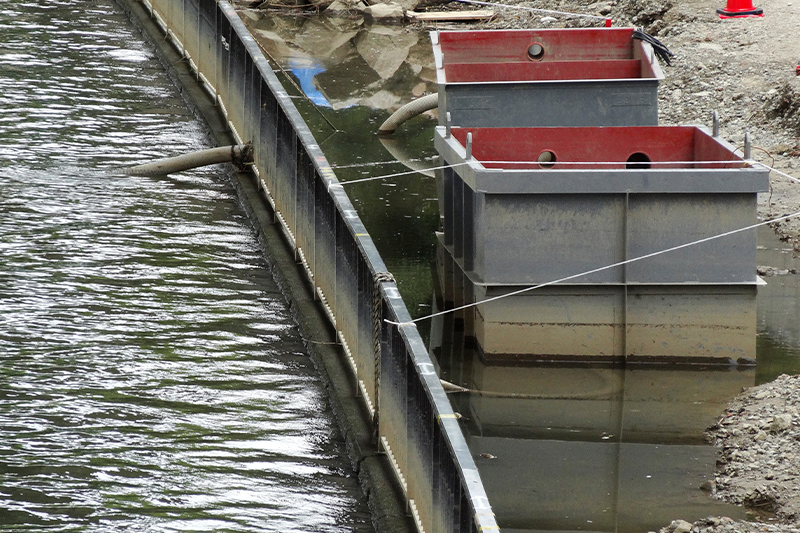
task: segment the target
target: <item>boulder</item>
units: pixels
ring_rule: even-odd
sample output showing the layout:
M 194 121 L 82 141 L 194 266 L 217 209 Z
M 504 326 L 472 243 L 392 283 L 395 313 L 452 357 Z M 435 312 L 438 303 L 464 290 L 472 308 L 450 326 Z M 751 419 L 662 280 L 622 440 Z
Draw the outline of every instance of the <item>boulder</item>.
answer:
M 364 9 L 364 14 L 366 18 L 383 22 L 391 21 L 396 22 L 401 22 L 404 18 L 405 11 L 401 5 L 393 2 L 388 2 L 384 3 L 379 3 L 370 6 Z

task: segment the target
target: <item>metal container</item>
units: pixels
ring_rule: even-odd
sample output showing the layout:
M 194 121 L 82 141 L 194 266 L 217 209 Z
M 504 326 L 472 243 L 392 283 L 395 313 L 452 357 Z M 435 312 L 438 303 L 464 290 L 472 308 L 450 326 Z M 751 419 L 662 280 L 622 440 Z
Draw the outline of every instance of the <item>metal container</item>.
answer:
M 582 29 L 470 31 L 431 31 L 438 86 L 440 124 L 445 125 L 449 113 L 451 125 L 493 127 L 658 125 L 657 94 L 658 81 L 665 78 L 649 44 L 632 37 L 634 28 L 592 28 Z
M 751 284 L 756 282 L 756 229 L 732 232 L 756 222 L 757 192 L 768 191 L 768 170 L 744 162 L 727 143 L 697 127 L 525 128 L 437 128 L 435 133 L 435 145 L 450 168 L 444 169 L 444 242 L 475 283 L 494 284 L 548 283 L 558 279 L 570 284 Z M 728 232 L 732 234 L 688 246 L 683 245 Z M 668 252 L 645 257 L 670 248 Z

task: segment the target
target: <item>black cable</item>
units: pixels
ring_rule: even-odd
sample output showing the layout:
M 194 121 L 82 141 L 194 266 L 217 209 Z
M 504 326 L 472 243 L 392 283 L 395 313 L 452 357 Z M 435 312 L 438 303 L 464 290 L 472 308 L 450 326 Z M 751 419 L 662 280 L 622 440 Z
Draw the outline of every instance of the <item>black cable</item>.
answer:
M 667 66 L 671 66 L 670 58 L 674 57 L 674 54 L 662 43 L 654 37 L 644 32 L 642 28 L 636 28 L 632 34 L 632 38 L 641 40 L 650 44 L 653 48 L 656 54 Z

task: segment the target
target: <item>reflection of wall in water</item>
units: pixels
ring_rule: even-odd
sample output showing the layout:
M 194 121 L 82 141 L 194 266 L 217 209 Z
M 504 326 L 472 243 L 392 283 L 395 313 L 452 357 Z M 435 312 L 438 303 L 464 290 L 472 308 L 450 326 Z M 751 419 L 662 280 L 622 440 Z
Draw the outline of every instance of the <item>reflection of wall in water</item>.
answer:
M 514 364 L 487 361 L 476 342 L 475 311 L 470 309 L 437 317 L 432 325 L 431 352 L 436 356 L 443 378 L 474 392 L 450 394 L 454 408 L 464 416 L 463 425 L 502 530 L 577 530 L 642 532 L 659 529 L 678 517 L 690 520 L 712 515 L 744 516 L 741 509 L 716 501 L 699 487 L 712 478 L 718 451 L 704 441 L 704 430 L 715 422 L 732 396 L 754 383 L 755 369 L 714 366 L 641 365 L 559 364 L 549 362 Z M 440 246 L 436 306 L 458 306 L 474 298 L 474 287 L 463 288 L 465 278 Z

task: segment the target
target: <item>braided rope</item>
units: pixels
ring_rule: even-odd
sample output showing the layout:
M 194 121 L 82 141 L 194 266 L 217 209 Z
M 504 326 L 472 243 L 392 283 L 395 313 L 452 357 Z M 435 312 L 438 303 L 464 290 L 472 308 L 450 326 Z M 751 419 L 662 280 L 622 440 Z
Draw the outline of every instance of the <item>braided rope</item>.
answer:
M 390 282 L 394 283 L 395 279 L 391 273 L 387 272 L 377 272 L 373 279 L 373 305 L 372 309 L 373 331 L 374 369 L 374 414 L 373 421 L 376 438 L 378 435 L 380 404 L 381 355 L 381 346 L 383 322 L 383 301 L 380 289 L 381 284 L 385 282 Z

